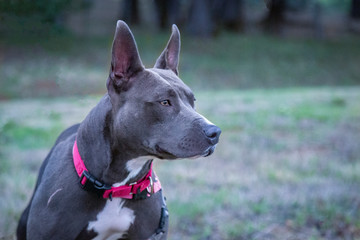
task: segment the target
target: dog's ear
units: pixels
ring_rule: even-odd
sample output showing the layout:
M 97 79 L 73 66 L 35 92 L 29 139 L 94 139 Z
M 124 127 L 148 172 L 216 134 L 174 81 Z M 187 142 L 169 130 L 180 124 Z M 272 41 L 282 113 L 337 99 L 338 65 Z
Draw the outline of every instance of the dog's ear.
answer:
M 178 74 L 178 67 L 180 48 L 181 43 L 180 42 L 180 33 L 176 25 L 174 24 L 173 23 L 172 29 L 172 33 L 170 38 L 166 47 L 157 60 L 154 67 L 156 68 L 165 69 L 169 69 L 173 71 L 177 76 Z
M 135 40 L 131 31 L 128 26 L 124 21 L 118 20 L 117 23 L 112 49 L 112 59 L 111 64 L 110 75 L 107 84 L 108 91 L 114 89 L 118 92 L 124 88 L 131 76 L 144 69 L 144 67 L 140 58 Z

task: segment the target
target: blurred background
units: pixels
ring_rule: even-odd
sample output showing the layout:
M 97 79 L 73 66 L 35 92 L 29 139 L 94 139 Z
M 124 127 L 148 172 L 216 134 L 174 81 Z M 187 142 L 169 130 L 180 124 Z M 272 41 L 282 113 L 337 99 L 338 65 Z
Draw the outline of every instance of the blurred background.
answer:
M 169 239 L 360 239 L 360 0 L 123 0 L 0 0 L 0 186 L 0 239 L 13 239 L 17 222 L 32 193 L 40 165 L 60 132 L 70 125 L 81 121 L 106 91 L 105 85 L 110 64 L 111 46 L 117 19 L 125 20 L 133 31 L 145 67 L 152 67 L 166 44 L 171 32 L 171 24 L 176 23 L 182 35 L 182 49 L 179 69 L 181 78 L 195 92 L 197 110 L 223 129 L 223 134 L 216 150 L 211 157 L 197 160 L 157 161 L 155 167 L 164 187 L 170 212 L 170 228 Z

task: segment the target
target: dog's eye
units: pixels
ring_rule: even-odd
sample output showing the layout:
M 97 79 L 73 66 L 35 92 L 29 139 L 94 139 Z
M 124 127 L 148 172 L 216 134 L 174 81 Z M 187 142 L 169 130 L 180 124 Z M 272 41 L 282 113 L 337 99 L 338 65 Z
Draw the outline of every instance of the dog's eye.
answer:
M 160 104 L 163 106 L 171 106 L 170 101 L 168 100 L 163 100 L 159 102 L 161 103 Z

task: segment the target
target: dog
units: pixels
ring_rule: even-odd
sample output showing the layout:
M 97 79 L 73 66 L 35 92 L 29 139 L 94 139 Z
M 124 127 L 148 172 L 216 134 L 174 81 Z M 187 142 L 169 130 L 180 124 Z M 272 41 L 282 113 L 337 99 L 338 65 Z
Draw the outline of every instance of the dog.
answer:
M 53 239 L 166 239 L 168 228 L 168 214 L 160 182 L 152 168 L 153 159 L 169 159 L 205 157 L 212 154 L 219 140 L 221 129 L 196 112 L 194 105 L 195 98 L 189 87 L 184 84 L 178 75 L 178 67 L 180 47 L 180 34 L 176 25 L 172 25 L 172 33 L 167 45 L 153 67 L 146 70 L 141 61 L 133 34 L 125 22 L 118 20 L 112 47 L 112 58 L 109 76 L 106 83 L 107 92 L 81 123 L 73 126 L 61 133 L 41 166 L 34 193 L 27 207 L 22 214 L 17 229 L 17 239 Z

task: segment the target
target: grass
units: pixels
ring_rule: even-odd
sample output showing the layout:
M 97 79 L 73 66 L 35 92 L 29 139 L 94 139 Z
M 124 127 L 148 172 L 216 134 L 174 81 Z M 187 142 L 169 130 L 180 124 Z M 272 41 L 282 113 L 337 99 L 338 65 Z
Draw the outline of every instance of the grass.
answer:
M 355 35 L 346 36 L 336 39 L 325 39 L 321 41 L 310 39 L 279 38 L 263 35 L 245 35 L 224 33 L 214 39 L 194 39 L 183 33 L 180 72 L 183 80 L 196 90 L 200 89 L 204 90 L 219 89 L 227 90 L 259 87 L 266 88 L 324 85 L 337 86 L 350 86 L 359 84 L 360 71 L 358 67 L 360 60 L 360 50 L 359 37 Z M 0 57 L 0 78 L 6 80 L 1 82 L 0 89 L 0 98 L 6 99 L 21 97 L 43 97 L 82 94 L 97 94 L 105 91 L 105 82 L 110 64 L 110 53 L 112 36 L 102 37 L 78 37 L 67 34 L 53 33 L 46 36 L 9 36 L 5 35 L 0 38 L 0 48 L 5 50 Z M 134 28 L 134 35 L 137 40 L 141 56 L 145 66 L 151 67 L 163 49 L 169 37 L 169 32 L 163 33 L 156 33 Z
M 1 134 L 3 135 L 2 139 L 3 141 L 2 145 L 15 145 L 22 149 L 29 149 L 43 147 L 45 146 L 50 147 L 52 142 L 54 142 L 54 137 L 60 130 L 56 127 L 49 129 L 37 128 L 26 126 L 22 126 L 18 124 L 13 121 L 10 121 L 5 124 L 2 129 Z M 34 141 L 34 136 L 36 136 L 36 141 Z
M 218 148 L 212 156 L 205 159 L 176 161 L 172 162 L 158 161 L 155 166 L 164 188 L 170 213 L 170 239 L 351 239 L 360 239 L 360 180 L 359 176 L 360 166 L 360 111 L 360 87 L 320 87 L 318 88 L 297 88 L 241 91 L 237 90 L 209 91 L 197 92 L 197 109 L 222 128 L 223 132 Z M 32 193 L 38 169 L 57 135 L 67 126 L 80 121 L 98 100 L 99 96 L 87 97 L 0 101 L 0 155 L 1 159 L 0 184 L 6 188 L 0 188 L 0 223 L 0 237 L 13 235 L 21 211 L 27 203 Z

